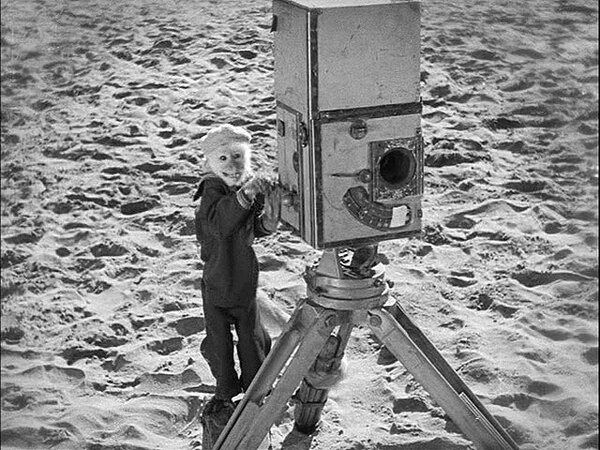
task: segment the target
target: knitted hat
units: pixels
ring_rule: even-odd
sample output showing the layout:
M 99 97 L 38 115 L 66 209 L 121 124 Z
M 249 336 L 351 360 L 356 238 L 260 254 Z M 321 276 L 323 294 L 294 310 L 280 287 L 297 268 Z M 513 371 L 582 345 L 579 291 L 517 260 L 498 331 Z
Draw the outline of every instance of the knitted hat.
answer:
M 235 142 L 248 144 L 250 142 L 251 136 L 249 132 L 242 128 L 228 124 L 224 124 L 212 129 L 200 140 L 202 149 L 206 156 L 213 152 L 215 150 L 219 148 Z

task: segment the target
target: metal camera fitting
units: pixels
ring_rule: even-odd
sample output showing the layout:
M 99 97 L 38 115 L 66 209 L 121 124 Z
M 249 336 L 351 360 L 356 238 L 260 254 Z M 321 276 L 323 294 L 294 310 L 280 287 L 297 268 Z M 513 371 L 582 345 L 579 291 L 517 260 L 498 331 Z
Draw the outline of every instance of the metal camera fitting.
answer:
M 379 327 L 382 325 L 382 321 L 381 317 L 375 314 L 370 314 L 369 317 L 369 324 L 374 327 Z

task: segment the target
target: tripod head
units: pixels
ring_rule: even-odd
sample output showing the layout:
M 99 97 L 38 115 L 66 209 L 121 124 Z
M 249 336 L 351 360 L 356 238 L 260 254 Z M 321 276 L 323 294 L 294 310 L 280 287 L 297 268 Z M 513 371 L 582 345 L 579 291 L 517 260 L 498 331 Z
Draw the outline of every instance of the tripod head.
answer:
M 304 278 L 306 282 L 309 301 L 323 307 L 342 311 L 355 310 L 364 310 L 381 306 L 387 303 L 389 286 L 386 281 L 382 264 L 377 264 L 377 256 L 376 247 L 362 247 L 352 255 L 348 250 L 332 249 L 325 250 L 320 260 L 315 266 L 307 268 Z

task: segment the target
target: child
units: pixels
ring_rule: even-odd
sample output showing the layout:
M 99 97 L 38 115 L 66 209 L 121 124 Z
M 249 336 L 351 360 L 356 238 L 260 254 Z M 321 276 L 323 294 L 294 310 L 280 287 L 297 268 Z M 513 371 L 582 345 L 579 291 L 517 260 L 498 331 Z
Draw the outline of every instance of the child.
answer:
M 267 180 L 253 175 L 250 163 L 251 155 L 250 134 L 241 128 L 228 125 L 223 125 L 211 130 L 201 141 L 201 147 L 207 159 L 209 171 L 202 179 L 193 200 L 202 199 L 196 210 L 196 234 L 201 246 L 201 258 L 205 264 L 201 284 L 207 336 L 201 344 L 201 352 L 207 361 L 216 380 L 216 392 L 205 408 L 203 414 L 218 413 L 223 407 L 233 410 L 232 397 L 247 389 L 270 349 L 271 341 L 260 320 L 256 299 L 258 276 L 258 262 L 252 246 L 254 238 L 267 235 L 276 228 L 277 220 L 274 210 L 267 205 L 263 213 L 264 195 L 269 186 Z M 234 326 L 238 337 L 237 350 L 241 368 L 241 378 L 234 369 L 233 340 L 230 325 Z

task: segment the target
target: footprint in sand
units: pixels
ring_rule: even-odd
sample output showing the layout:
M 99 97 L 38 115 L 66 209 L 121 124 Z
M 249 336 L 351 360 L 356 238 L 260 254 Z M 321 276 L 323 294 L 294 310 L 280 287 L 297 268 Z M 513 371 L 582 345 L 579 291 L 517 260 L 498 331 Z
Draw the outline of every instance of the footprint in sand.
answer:
M 590 348 L 583 353 L 582 356 L 587 363 L 591 365 L 598 365 L 598 355 L 599 351 L 597 346 Z
M 544 396 L 561 393 L 563 390 L 561 387 L 553 383 L 537 380 L 531 380 L 527 385 L 526 390 L 530 393 L 540 396 Z
M 549 284 L 559 280 L 568 281 L 593 281 L 592 277 L 568 271 L 538 271 L 531 269 L 523 269 L 512 273 L 511 277 L 526 287 L 534 287 Z
M 527 410 L 536 400 L 535 398 L 525 393 L 517 393 L 515 394 L 505 394 L 498 396 L 492 400 L 492 404 L 508 407 L 514 405 L 518 409 L 522 411 Z
M 481 356 L 470 359 L 463 363 L 456 369 L 457 373 L 473 380 L 479 383 L 489 383 L 498 378 L 498 371 L 489 360 Z
M 24 262 L 31 256 L 31 254 L 19 248 L 15 249 L 8 248 L 8 249 L 3 246 L 1 256 L 1 262 L 0 266 L 3 269 L 9 268 L 15 266 Z
M 491 161 L 491 156 L 481 143 L 470 139 L 460 139 L 456 140 L 448 139 L 434 139 L 432 147 L 425 158 L 425 165 L 428 167 L 439 167 L 452 166 L 467 163 L 475 163 L 481 161 Z
M 202 332 L 205 328 L 205 322 L 203 316 L 189 316 L 187 317 L 183 317 L 169 323 L 167 325 L 173 328 L 182 336 L 186 337 Z
M 160 203 L 158 199 L 152 198 L 138 200 L 122 204 L 120 210 L 123 215 L 133 215 L 142 213 L 150 210 L 156 208 Z
M 23 338 L 25 334 L 21 327 L 20 328 L 19 322 L 16 316 L 8 314 L 3 314 L 0 318 L 0 340 L 9 344 L 16 344 Z
M 183 347 L 183 337 L 173 337 L 170 338 L 158 340 L 153 341 L 147 344 L 148 349 L 157 353 L 161 355 L 168 355 L 177 351 L 181 350 Z
M 45 364 L 41 365 L 37 365 L 11 375 L 12 376 L 22 378 L 23 384 L 27 385 L 29 382 L 33 386 L 39 387 L 44 386 L 53 387 L 62 386 L 60 387 L 69 386 L 77 387 L 86 377 L 84 370 L 73 367 L 64 367 L 53 364 Z
M 160 322 L 163 316 L 154 316 L 150 317 L 146 316 L 136 316 L 129 318 L 131 324 L 134 330 L 143 330 L 149 327 L 155 323 Z
M 396 397 L 393 401 L 392 409 L 394 413 L 413 412 L 428 412 L 432 410 L 432 407 L 423 399 L 419 397 Z
M 189 194 L 196 188 L 190 184 L 184 183 L 166 183 L 159 188 L 160 191 L 172 196 L 176 196 L 180 195 Z
M 504 83 L 499 86 L 500 90 L 507 92 L 517 92 L 526 90 L 534 86 L 535 82 L 529 79 L 520 79 L 516 80 L 512 80 L 508 82 Z
M 530 329 L 553 341 L 565 341 L 574 339 L 584 343 L 590 343 L 596 341 L 598 337 L 593 334 L 584 331 L 577 333 L 575 333 L 568 329 L 560 326 L 550 327 L 551 326 L 544 327 L 533 325 L 529 325 Z
M 166 162 L 162 163 L 144 162 L 133 167 L 138 170 L 149 174 L 153 174 L 160 171 L 167 171 L 173 168 L 173 164 Z
M 34 244 L 38 242 L 43 236 L 43 232 L 41 230 L 33 229 L 8 235 L 2 237 L 5 243 L 17 245 L 28 244 Z
M 496 61 L 500 59 L 499 55 L 495 52 L 485 49 L 478 49 L 469 53 L 469 55 L 473 58 L 480 60 L 487 61 Z
M 123 256 L 129 253 L 129 251 L 126 247 L 111 241 L 103 242 L 93 245 L 89 249 L 93 256 L 97 258 L 106 257 L 118 257 Z
M 99 348 L 85 348 L 77 344 L 76 346 L 65 348 L 60 354 L 66 361 L 68 365 L 71 365 L 78 361 L 82 359 L 94 358 L 105 359 L 109 355 L 109 351 L 105 349 Z
M 214 392 L 214 385 L 206 384 L 194 369 L 190 368 L 186 368 L 181 372 L 177 373 L 167 372 L 155 372 L 142 374 L 136 380 L 138 383 L 135 390 L 140 392 L 167 393 L 171 393 L 176 390 L 184 390 L 196 392 L 203 392 L 210 393 Z

